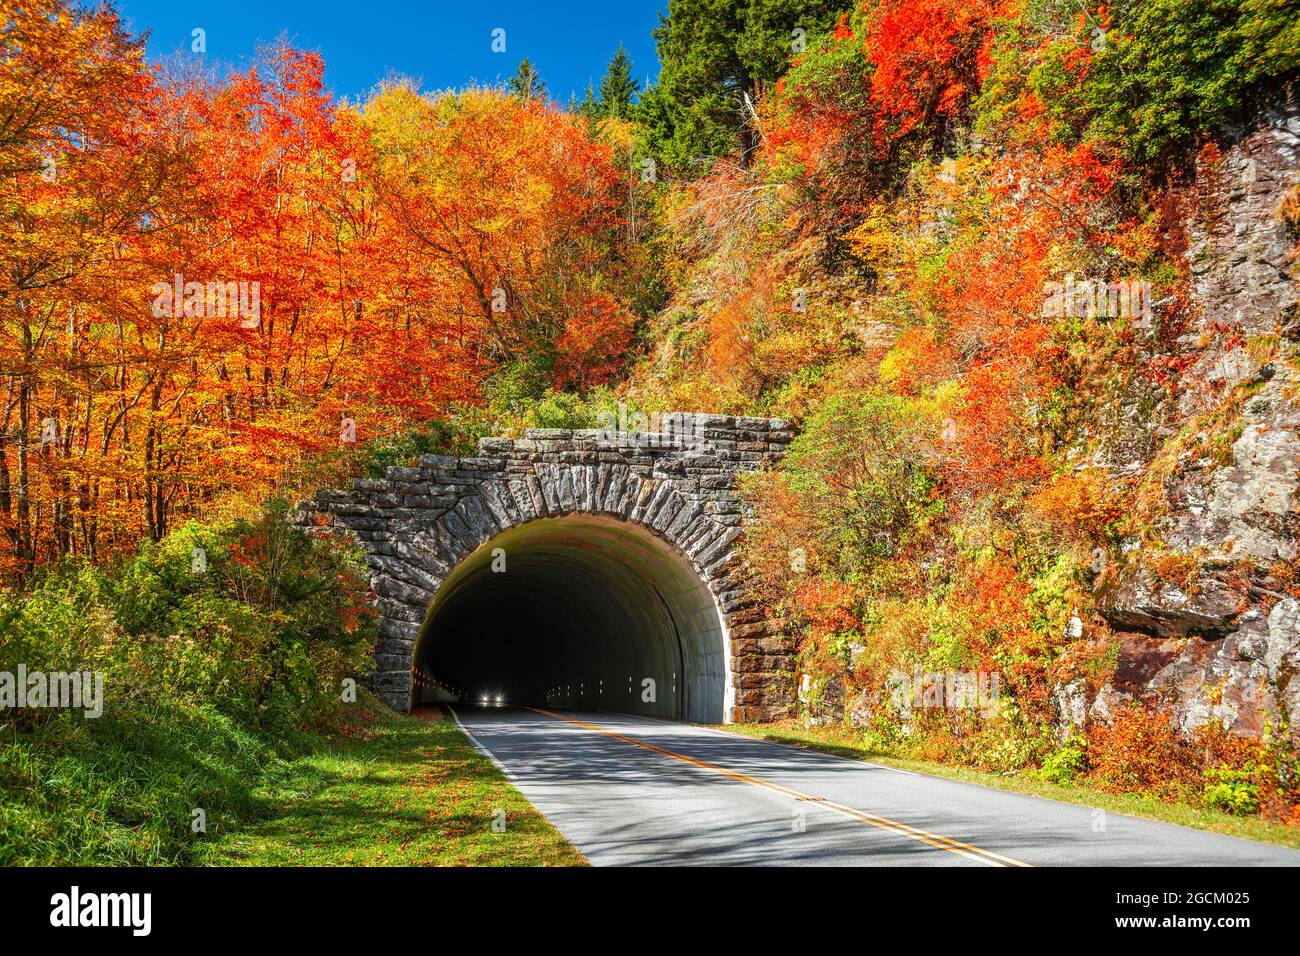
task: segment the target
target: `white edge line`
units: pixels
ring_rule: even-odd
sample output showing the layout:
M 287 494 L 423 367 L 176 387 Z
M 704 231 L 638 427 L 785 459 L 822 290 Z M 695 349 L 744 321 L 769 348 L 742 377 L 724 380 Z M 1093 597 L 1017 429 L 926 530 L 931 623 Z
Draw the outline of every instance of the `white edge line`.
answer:
M 448 705 L 447 709 L 451 714 L 455 723 L 458 728 L 478 751 L 488 759 L 503 775 L 512 780 L 517 779 L 515 773 L 505 766 L 462 722 L 452 706 Z

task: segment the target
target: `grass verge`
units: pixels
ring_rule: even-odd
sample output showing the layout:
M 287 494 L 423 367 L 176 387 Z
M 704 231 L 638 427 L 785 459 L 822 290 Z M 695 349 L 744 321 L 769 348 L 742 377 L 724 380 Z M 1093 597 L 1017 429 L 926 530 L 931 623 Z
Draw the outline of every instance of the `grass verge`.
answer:
M 1155 798 L 1136 794 L 1113 794 L 1083 786 L 1061 785 L 1022 775 L 1005 775 L 916 759 L 898 757 L 875 750 L 849 732 L 834 728 L 809 728 L 788 724 L 728 724 L 720 729 L 770 741 L 911 771 L 1011 792 L 1045 798 L 1178 825 L 1300 849 L 1300 832 L 1297 828 L 1253 817 L 1238 817 L 1218 811 L 1185 804 L 1165 803 Z
M 198 863 L 203 849 L 191 826 L 199 809 L 213 826 L 222 827 L 257 811 L 251 786 L 265 767 L 278 760 L 296 744 L 247 730 L 212 708 L 160 703 L 141 703 L 89 720 L 76 713 L 53 712 L 34 727 L 19 730 L 12 721 L 0 721 L 0 865 L 154 866 Z
M 586 860 L 470 743 L 451 721 L 427 714 L 415 717 L 386 715 L 357 737 L 335 739 L 311 753 L 277 765 L 258 789 L 259 819 L 212 842 L 204 862 L 239 865 L 582 865 Z
M 36 727 L 22 729 L 0 721 L 0 865 L 156 866 L 161 865 L 580 865 L 586 861 L 449 721 L 395 715 L 364 695 L 349 723 L 332 735 L 296 732 L 276 737 L 243 728 L 214 709 L 169 702 L 135 705 L 90 721 L 70 713 L 52 713 Z M 504 833 L 491 828 L 498 809 L 504 813 Z M 206 831 L 194 833 L 195 812 L 201 810 Z

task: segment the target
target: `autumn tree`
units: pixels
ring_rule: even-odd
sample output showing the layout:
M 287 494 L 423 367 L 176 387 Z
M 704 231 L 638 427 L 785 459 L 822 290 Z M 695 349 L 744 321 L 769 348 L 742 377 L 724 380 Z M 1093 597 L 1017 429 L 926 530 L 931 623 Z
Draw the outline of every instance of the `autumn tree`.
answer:
M 366 106 L 365 115 L 378 151 L 376 172 L 381 206 L 417 243 L 429 273 L 441 287 L 437 305 L 462 335 L 482 343 L 484 359 L 494 363 L 530 361 L 539 356 L 552 356 L 559 331 L 573 310 L 582 308 L 590 275 L 599 268 L 610 230 L 617 226 L 622 178 L 612 165 L 610 148 L 587 138 L 584 124 L 546 104 L 520 101 L 491 90 L 477 89 L 425 97 L 407 84 L 385 89 Z
M 625 281 L 624 176 L 611 165 L 612 148 L 538 96 L 517 96 L 498 88 L 423 98 L 407 84 L 393 84 L 362 109 L 337 104 L 325 88 L 320 57 L 280 43 L 262 50 L 250 67 L 217 75 L 190 61 L 151 71 L 109 7 L 91 11 L 50 0 L 17 9 L 5 24 L 0 65 L 0 319 L 0 528 L 6 544 L 0 570 L 7 582 L 20 581 L 35 564 L 75 552 L 99 558 L 131 551 L 143 537 L 162 539 L 184 516 L 245 510 L 278 485 L 376 438 L 437 421 L 484 397 L 487 374 L 504 362 L 525 358 L 581 388 L 607 381 L 620 368 L 633 322 L 612 283 Z M 557 347 L 575 354 L 555 373 Z
M 7 571 L 22 576 L 36 561 L 72 551 L 77 536 L 93 547 L 93 513 L 89 490 L 67 461 L 115 439 L 113 418 L 107 434 L 97 434 L 85 397 L 90 381 L 117 388 L 123 404 L 134 398 L 99 361 L 93 303 L 115 297 L 110 264 L 122 254 L 121 241 L 154 211 L 167 163 L 147 147 L 153 127 L 150 78 L 144 68 L 141 44 L 128 36 L 111 7 L 91 11 L 45 0 L 10 10 L 0 40 L 6 54 L 0 64 L 0 207 L 3 211 L 3 268 L 0 272 L 0 315 L 4 324 L 0 370 L 5 384 L 0 419 L 0 520 L 8 542 Z

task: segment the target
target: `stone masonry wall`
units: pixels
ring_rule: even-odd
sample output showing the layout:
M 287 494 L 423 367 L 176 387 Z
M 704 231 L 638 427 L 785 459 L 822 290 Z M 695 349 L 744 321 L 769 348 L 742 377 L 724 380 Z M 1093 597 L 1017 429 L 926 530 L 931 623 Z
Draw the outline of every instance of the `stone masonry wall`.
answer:
M 637 523 L 672 545 L 692 566 L 711 591 L 721 611 L 730 644 L 735 721 L 765 721 L 785 716 L 789 707 L 791 651 L 773 630 L 735 552 L 742 533 L 742 508 L 734 492 L 736 475 L 777 461 L 794 434 L 788 422 L 777 419 L 674 413 L 661 417 L 656 432 L 530 429 L 524 439 L 482 438 L 475 457 L 423 456 L 415 467 L 389 467 L 383 479 L 358 479 L 346 490 L 324 490 L 297 507 L 296 521 L 317 533 L 346 533 L 365 549 L 381 619 L 373 687 L 386 703 L 402 711 L 409 707 L 413 650 L 436 591 L 460 562 L 497 533 L 530 521 L 576 514 L 600 515 Z

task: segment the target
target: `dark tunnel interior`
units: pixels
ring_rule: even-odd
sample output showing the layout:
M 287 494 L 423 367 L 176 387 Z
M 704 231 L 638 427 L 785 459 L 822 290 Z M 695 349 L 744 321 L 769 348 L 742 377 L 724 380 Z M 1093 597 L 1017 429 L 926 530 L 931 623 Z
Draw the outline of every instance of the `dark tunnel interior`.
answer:
M 451 700 L 575 710 L 601 710 L 720 724 L 728 713 L 727 660 L 722 622 L 713 596 L 680 553 L 638 525 L 592 515 L 537 520 L 504 532 L 484 544 L 457 567 L 440 588 L 431 607 L 415 651 L 415 666 L 437 686 L 416 686 L 412 702 Z

